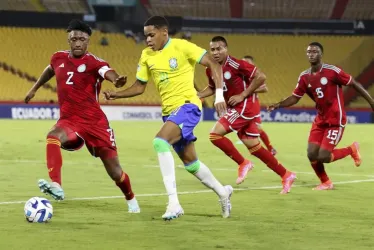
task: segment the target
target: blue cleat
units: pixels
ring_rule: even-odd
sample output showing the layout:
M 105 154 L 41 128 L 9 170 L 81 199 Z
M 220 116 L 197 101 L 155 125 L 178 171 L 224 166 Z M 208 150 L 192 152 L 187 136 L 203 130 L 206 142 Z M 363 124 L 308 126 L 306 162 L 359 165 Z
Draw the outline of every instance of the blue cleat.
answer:
M 43 179 L 41 179 L 38 181 L 38 185 L 39 187 L 41 192 L 51 195 L 54 199 L 59 201 L 64 200 L 64 192 L 60 185 L 58 183 L 54 182 L 49 183 L 49 182 Z

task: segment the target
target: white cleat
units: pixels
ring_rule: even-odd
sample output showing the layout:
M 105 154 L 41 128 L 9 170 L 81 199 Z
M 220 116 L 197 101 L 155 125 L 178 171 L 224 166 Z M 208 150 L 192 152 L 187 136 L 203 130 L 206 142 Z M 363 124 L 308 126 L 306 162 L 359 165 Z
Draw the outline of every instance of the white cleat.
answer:
M 231 196 L 233 192 L 233 190 L 232 186 L 228 185 L 227 185 L 223 187 L 227 190 L 228 194 L 226 197 L 222 197 L 219 201 L 221 205 L 222 212 L 222 216 L 223 218 L 227 218 L 230 217 L 232 205 L 231 207 Z
M 168 205 L 167 208 L 166 212 L 162 215 L 162 219 L 165 220 L 172 220 L 182 216 L 183 214 L 184 216 L 184 211 L 180 204 L 171 204 L 173 205 Z
M 127 200 L 128 208 L 128 213 L 140 213 L 140 208 L 138 202 L 135 197 L 133 199 L 129 200 Z
M 41 192 L 51 195 L 54 199 L 60 201 L 60 200 L 64 200 L 64 192 L 62 188 L 58 183 L 54 182 L 48 183 L 49 182 L 43 179 L 41 179 L 38 181 L 38 185 L 39 187 Z

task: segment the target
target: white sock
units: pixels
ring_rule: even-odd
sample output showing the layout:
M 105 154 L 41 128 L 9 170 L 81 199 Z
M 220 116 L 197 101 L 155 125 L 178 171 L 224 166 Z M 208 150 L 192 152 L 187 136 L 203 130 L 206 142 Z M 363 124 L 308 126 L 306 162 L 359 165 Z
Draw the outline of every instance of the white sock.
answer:
M 194 174 L 204 185 L 213 190 L 218 196 L 223 198 L 228 196 L 228 192 L 227 191 L 223 186 L 214 176 L 210 170 L 205 164 L 200 161 L 200 167 L 198 171 Z
M 174 164 L 174 159 L 171 152 L 169 151 L 170 152 L 166 152 L 158 153 L 159 164 L 163 178 L 164 185 L 169 198 L 169 205 L 179 204 L 176 185 L 175 171 Z

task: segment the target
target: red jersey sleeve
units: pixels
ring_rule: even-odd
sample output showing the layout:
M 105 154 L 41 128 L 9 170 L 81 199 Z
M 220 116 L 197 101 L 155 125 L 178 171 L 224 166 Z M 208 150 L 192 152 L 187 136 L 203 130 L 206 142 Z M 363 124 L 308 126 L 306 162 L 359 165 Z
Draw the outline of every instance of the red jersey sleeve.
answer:
M 352 81 L 352 76 L 348 74 L 342 70 L 340 69 L 339 73 L 336 73 L 336 83 L 340 85 L 345 85 L 345 86 L 349 85 Z
M 54 66 L 56 59 L 57 52 L 53 54 L 50 60 L 50 65 L 52 68 L 53 70 L 54 68 Z
M 209 68 L 206 68 L 206 75 L 208 79 L 208 86 L 211 88 L 215 89 L 215 83 L 212 78 L 211 72 Z
M 302 98 L 305 93 L 307 92 L 307 88 L 306 88 L 307 86 L 305 81 L 305 77 L 304 79 L 303 75 L 300 75 L 298 81 L 298 82 L 294 91 L 293 90 L 293 95 L 299 98 Z
M 253 80 L 255 73 L 257 69 L 257 67 L 252 64 L 249 63 L 243 60 L 238 60 L 237 63 L 239 63 L 239 71 L 245 78 L 245 80 L 251 82 Z

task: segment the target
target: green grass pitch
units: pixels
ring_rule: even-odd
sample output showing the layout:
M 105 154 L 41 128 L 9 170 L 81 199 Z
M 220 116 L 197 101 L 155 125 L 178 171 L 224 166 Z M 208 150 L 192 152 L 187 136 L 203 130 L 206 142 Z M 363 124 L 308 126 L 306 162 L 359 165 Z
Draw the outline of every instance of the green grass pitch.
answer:
M 34 196 L 43 196 L 36 186 L 38 178 L 48 178 L 45 162 L 45 136 L 54 121 L 23 121 L 1 120 L 0 128 L 0 249 L 153 249 L 275 249 L 280 250 L 297 249 L 373 249 L 374 216 L 373 201 L 374 174 L 373 125 L 348 125 L 340 145 L 345 146 L 356 140 L 360 142 L 363 165 L 356 169 L 350 156 L 327 166 L 327 170 L 337 189 L 330 191 L 311 191 L 318 181 L 305 155 L 310 124 L 291 124 L 265 123 L 264 128 L 278 152 L 278 159 L 289 169 L 297 172 L 298 178 L 289 195 L 279 195 L 281 180 L 263 164 L 249 155 L 243 145 L 236 145 L 242 153 L 255 162 L 255 168 L 244 183 L 239 186 L 235 185 L 237 165 L 209 142 L 208 135 L 213 123 L 205 122 L 200 124 L 195 132 L 199 139 L 196 144 L 200 160 L 205 163 L 222 183 L 231 185 L 236 189 L 232 197 L 232 216 L 228 219 L 221 219 L 218 197 L 182 168 L 180 160 L 176 158 L 177 185 L 185 215 L 179 219 L 169 222 L 162 221 L 161 216 L 165 210 L 167 201 L 156 156 L 152 146 L 152 140 L 162 122 L 112 122 L 116 137 L 121 164 L 130 176 L 142 210 L 141 214 L 128 214 L 126 205 L 121 193 L 107 175 L 99 159 L 92 158 L 85 148 L 77 152 L 63 152 L 63 182 L 66 198 L 64 202 L 53 202 L 54 214 L 51 222 L 46 224 L 26 223 L 23 214 L 24 201 Z M 229 135 L 235 143 L 236 135 Z

